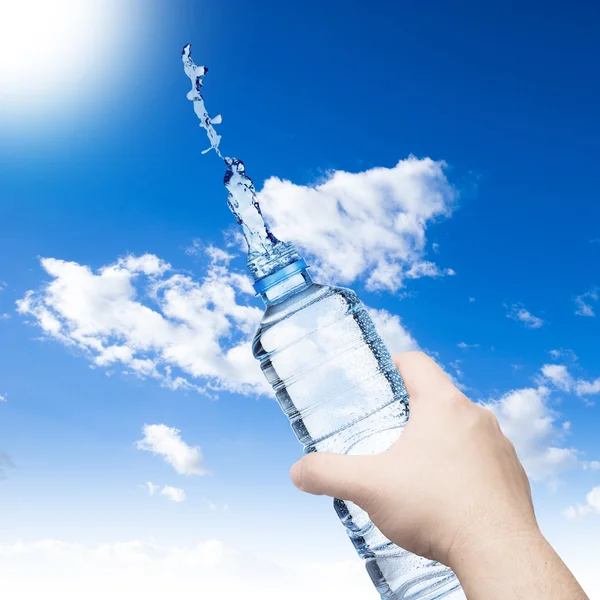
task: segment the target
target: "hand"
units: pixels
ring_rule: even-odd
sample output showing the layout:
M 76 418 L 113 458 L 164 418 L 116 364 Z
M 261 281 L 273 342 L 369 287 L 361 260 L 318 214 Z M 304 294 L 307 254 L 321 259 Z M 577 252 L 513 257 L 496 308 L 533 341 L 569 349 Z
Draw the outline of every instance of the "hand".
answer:
M 398 441 L 388 451 L 372 456 L 353 456 L 324 453 L 308 454 L 292 467 L 291 479 L 298 488 L 311 494 L 324 494 L 353 502 L 365 510 L 384 535 L 399 546 L 414 553 L 446 564 L 455 570 L 467 593 L 472 592 L 478 598 L 537 598 L 538 588 L 543 594 L 543 586 L 534 585 L 535 595 L 531 594 L 528 587 L 518 587 L 518 595 L 511 595 L 504 581 L 509 561 L 515 560 L 514 570 L 528 562 L 529 553 L 543 558 L 545 565 L 554 565 L 554 572 L 563 572 L 554 564 L 557 560 L 566 569 L 541 535 L 534 512 L 529 481 L 512 444 L 503 434 L 494 415 L 488 410 L 472 402 L 452 384 L 440 367 L 426 355 L 418 352 L 395 355 L 394 360 L 404 379 L 410 398 L 410 419 Z M 569 600 L 586 597 L 576 583 L 577 597 L 569 587 Z M 519 556 L 520 551 L 527 551 L 527 557 Z M 539 569 L 534 575 L 543 577 Z M 545 600 L 556 597 L 546 594 Z M 483 581 L 478 582 L 483 570 Z

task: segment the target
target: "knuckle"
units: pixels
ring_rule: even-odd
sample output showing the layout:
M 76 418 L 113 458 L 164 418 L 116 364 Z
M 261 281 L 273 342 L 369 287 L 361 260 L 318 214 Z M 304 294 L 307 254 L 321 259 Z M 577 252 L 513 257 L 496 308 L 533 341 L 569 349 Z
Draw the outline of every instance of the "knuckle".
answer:
M 496 415 L 490 410 L 484 408 L 483 410 L 485 411 L 486 415 L 486 422 L 490 425 L 494 426 L 495 427 L 499 430 L 500 429 L 499 422 Z
M 473 404 L 469 409 L 469 415 L 468 424 L 473 429 L 479 429 L 483 428 L 488 429 L 492 425 L 494 420 L 496 419 L 492 412 L 488 409 L 478 405 Z
M 510 439 L 503 435 L 504 439 L 504 445 L 506 450 L 508 454 L 514 457 L 517 457 L 517 453 L 516 448 L 514 444 Z
M 471 402 L 466 395 L 453 385 L 448 391 L 447 398 L 449 403 L 459 406 L 467 403 L 471 404 Z

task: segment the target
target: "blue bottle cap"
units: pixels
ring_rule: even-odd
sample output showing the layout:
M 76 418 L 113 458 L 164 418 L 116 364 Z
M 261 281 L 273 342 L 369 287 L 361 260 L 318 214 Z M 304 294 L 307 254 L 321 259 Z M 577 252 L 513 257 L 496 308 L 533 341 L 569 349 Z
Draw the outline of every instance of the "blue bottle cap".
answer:
M 258 280 L 254 284 L 254 288 L 257 294 L 263 294 L 270 288 L 284 280 L 294 275 L 307 269 L 308 267 L 304 259 L 300 258 L 294 262 Z

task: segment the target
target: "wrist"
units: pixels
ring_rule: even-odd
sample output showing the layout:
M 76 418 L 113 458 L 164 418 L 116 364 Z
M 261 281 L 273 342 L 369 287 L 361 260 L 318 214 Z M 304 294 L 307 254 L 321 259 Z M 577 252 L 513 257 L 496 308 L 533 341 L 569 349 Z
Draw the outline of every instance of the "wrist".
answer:
M 526 598 L 530 600 L 586 600 L 587 598 L 570 572 L 536 525 L 500 535 L 482 537 L 476 542 L 454 549 L 450 557 L 450 566 L 456 574 L 469 600 L 501 600 Z
M 462 574 L 467 575 L 474 572 L 483 572 L 491 574 L 511 557 L 516 557 L 519 553 L 544 547 L 547 543 L 540 530 L 536 527 L 524 527 L 523 529 L 491 534 L 482 532 L 477 536 L 471 536 L 458 543 L 454 544 L 448 555 L 449 566 L 460 576 Z

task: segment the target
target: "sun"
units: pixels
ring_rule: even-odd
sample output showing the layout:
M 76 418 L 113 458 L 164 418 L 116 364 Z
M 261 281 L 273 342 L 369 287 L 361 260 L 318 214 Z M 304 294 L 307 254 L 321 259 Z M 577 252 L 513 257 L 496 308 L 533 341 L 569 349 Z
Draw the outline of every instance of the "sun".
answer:
M 117 5 L 111 0 L 0 0 L 0 117 L 19 113 L 38 114 L 47 114 L 58 107 L 71 104 L 75 97 L 81 99 L 81 92 L 88 82 L 93 80 L 97 73 L 106 71 L 111 53 L 111 44 L 119 28 Z

